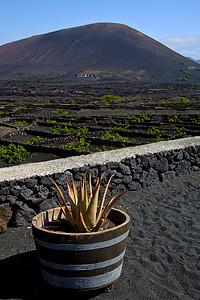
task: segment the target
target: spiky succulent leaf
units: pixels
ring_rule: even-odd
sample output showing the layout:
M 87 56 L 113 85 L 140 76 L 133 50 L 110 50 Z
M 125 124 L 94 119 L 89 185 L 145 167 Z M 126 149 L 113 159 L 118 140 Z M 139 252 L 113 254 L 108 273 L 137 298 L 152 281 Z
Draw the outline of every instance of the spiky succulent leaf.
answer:
M 56 197 L 56 201 L 60 207 L 66 219 L 71 227 L 76 230 L 75 221 L 72 215 L 69 211 L 65 209 L 65 207 L 61 205 L 57 198 Z
M 82 214 L 80 210 L 80 208 L 77 213 L 77 217 L 75 221 L 76 225 L 75 223 L 76 227 L 76 231 L 81 232 L 88 232 L 88 229 L 86 225 Z
M 83 198 L 84 206 L 85 214 L 86 214 L 88 209 L 89 203 L 89 199 L 88 195 L 87 186 L 86 176 L 85 174 L 83 181 L 83 188 L 84 186 L 83 191 L 83 196 L 84 194 Z
M 89 178 L 89 192 L 90 190 L 89 203 L 92 197 L 92 188 L 91 177 L 91 173 L 90 171 Z
M 66 179 L 68 190 L 70 204 L 72 213 L 74 219 L 76 219 L 76 201 L 73 189 L 72 188 L 68 179 L 68 176 Z
M 120 197 L 129 191 L 125 191 L 121 193 L 122 194 L 116 195 L 107 203 L 107 204 L 102 211 L 99 219 L 100 221 L 102 220 L 106 220 L 106 219 L 108 216 L 111 210 L 115 204 L 116 202 L 119 198 Z M 97 224 L 95 227 L 97 231 L 98 231 L 98 230 L 100 227 L 98 223 Z
M 97 218 L 96 222 L 98 222 L 100 217 L 101 213 L 103 207 L 107 192 L 109 185 L 111 181 L 111 180 L 115 174 L 111 175 L 111 176 L 106 186 L 103 196 L 97 211 Z
M 98 198 L 99 192 L 101 181 L 103 177 L 104 173 L 98 181 L 97 179 L 97 182 L 91 198 L 90 202 L 85 219 L 85 222 L 89 229 L 95 226 L 96 222 L 97 212 L 98 202 Z
M 77 209 L 81 209 L 80 210 L 82 214 L 84 218 L 86 214 L 85 210 L 84 201 L 84 194 L 83 181 L 81 176 L 80 178 L 80 185 L 79 189 L 78 200 Z
M 75 181 L 73 177 L 72 175 L 72 177 L 73 187 L 75 199 L 75 203 L 76 207 L 78 203 L 78 192 L 76 186 Z
M 56 187 L 63 202 L 63 204 L 66 208 L 67 206 L 67 204 L 63 195 L 60 189 L 56 183 L 52 180 L 52 182 Z
M 120 197 L 127 192 L 129 191 L 125 191 L 118 195 L 115 195 L 107 204 L 103 209 L 98 220 L 98 221 L 93 229 L 93 231 L 98 231 L 101 227 L 107 218 L 112 208 L 116 202 L 119 198 Z

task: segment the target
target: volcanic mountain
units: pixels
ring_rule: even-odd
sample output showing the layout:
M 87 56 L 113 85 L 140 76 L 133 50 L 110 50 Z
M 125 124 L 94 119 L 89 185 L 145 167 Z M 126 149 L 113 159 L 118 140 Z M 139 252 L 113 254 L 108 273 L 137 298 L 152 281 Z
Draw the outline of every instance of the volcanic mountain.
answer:
M 9 73 L 26 72 L 32 73 L 65 72 L 69 71 L 80 72 L 86 70 L 109 70 L 117 72 L 144 70 L 150 72 L 173 72 L 180 68 L 180 63 L 185 64 L 191 69 L 199 65 L 176 53 L 160 43 L 138 31 L 125 25 L 113 23 L 97 23 L 53 32 L 35 36 L 0 46 L 0 73 L 9 72 Z

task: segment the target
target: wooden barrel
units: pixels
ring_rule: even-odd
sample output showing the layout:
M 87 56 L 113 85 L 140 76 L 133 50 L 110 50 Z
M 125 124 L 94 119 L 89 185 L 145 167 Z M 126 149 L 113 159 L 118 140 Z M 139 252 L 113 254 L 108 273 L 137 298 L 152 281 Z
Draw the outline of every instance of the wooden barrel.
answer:
M 90 290 L 102 288 L 111 284 L 118 279 L 121 273 L 123 260 L 126 246 L 126 240 L 129 232 L 130 220 L 129 216 L 124 212 L 117 209 L 112 209 L 109 215 L 109 219 L 116 225 L 112 228 L 97 232 L 89 233 L 75 233 L 55 232 L 42 228 L 46 223 L 62 217 L 62 213 L 58 207 L 41 213 L 34 217 L 32 223 L 32 228 L 40 264 L 41 274 L 44 280 L 51 285 L 62 288 L 77 290 Z

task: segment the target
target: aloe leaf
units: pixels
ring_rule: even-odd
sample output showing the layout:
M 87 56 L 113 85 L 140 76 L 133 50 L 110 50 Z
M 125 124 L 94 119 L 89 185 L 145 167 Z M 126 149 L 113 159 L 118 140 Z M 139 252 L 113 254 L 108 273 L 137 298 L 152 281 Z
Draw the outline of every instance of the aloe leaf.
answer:
M 91 177 L 91 173 L 90 171 L 89 178 L 89 189 L 90 191 L 89 204 L 92 197 L 92 190 Z
M 78 201 L 79 203 L 78 198 L 78 192 L 76 186 L 75 181 L 72 175 L 73 190 L 74 192 L 74 209 L 73 207 L 74 211 L 74 219 L 76 219 L 76 217 L 78 209 Z
M 80 186 L 78 198 L 77 212 L 78 212 L 80 208 L 80 210 L 84 218 L 85 216 L 84 201 L 84 189 L 82 177 L 80 177 Z
M 98 181 L 96 185 L 90 202 L 87 212 L 85 220 L 85 222 L 88 227 L 88 228 L 92 228 L 96 223 L 97 208 L 98 204 L 98 197 L 101 181 L 103 177 L 104 173 Z
M 100 181 L 99 176 L 96 181 L 96 183 L 94 189 L 95 190 L 99 183 L 99 179 Z M 94 191 L 93 192 L 94 194 Z
M 75 199 L 75 203 L 77 206 L 78 202 L 78 193 L 75 182 L 73 176 L 72 177 L 73 187 Z
M 84 210 L 86 215 L 89 204 L 89 201 L 87 187 L 86 175 L 85 174 L 83 182 L 84 186 L 84 193 L 83 191 L 84 195 L 84 199 L 83 197 L 84 201 Z
M 92 231 L 93 232 L 99 231 L 99 230 L 102 226 L 104 224 L 105 220 L 104 218 L 100 218 L 99 220 L 93 228 Z
M 104 218 L 106 219 L 110 211 L 115 204 L 119 197 L 120 197 L 124 194 L 128 192 L 128 190 L 125 191 L 118 195 L 115 195 L 108 203 L 105 207 L 102 213 L 103 217 Z
M 80 220 L 84 230 L 82 230 L 88 232 L 89 231 L 85 223 L 82 213 L 80 211 Z
M 109 222 L 107 218 L 105 221 L 104 219 L 100 228 L 102 228 L 102 230 L 104 230 L 108 228 L 109 224 Z
M 104 203 L 108 188 L 110 184 L 111 180 L 115 174 L 111 175 L 111 176 L 106 186 L 102 199 L 98 208 L 97 215 L 97 222 L 99 221 L 99 217 L 101 213 Z
M 81 214 L 80 208 L 77 213 L 76 224 L 78 230 L 76 231 L 80 232 L 84 232 L 82 231 L 86 232 L 84 231 L 88 232 L 88 229 L 85 223 L 82 213 Z
M 57 184 L 52 180 L 52 182 L 56 187 L 60 195 L 62 200 L 65 207 L 67 206 L 67 204 L 61 191 Z
M 75 202 L 75 196 L 72 188 L 68 179 L 68 176 L 66 179 L 68 190 L 69 196 L 75 205 L 76 200 Z
M 67 204 L 61 191 L 57 184 L 52 180 L 52 181 L 56 187 L 60 195 L 64 205 L 65 209 L 65 210 L 67 214 L 70 219 L 70 223 L 72 221 L 73 224 L 74 221 L 72 219 L 73 216 L 73 219 L 75 219 L 75 214 L 74 214 L 72 206 L 73 206 L 73 201 L 70 201 L 71 207 L 71 211 L 69 209 Z M 71 212 L 72 210 L 72 215 L 71 217 Z
M 64 206 L 62 206 L 56 196 L 56 201 L 57 203 L 60 207 L 66 219 L 68 220 L 67 214 L 65 210 Z
M 62 206 L 56 197 L 56 201 L 60 207 L 66 219 L 69 223 L 71 226 L 71 227 L 75 229 L 76 228 L 74 220 L 72 215 L 71 214 L 70 210 L 68 209 L 67 211 L 66 207 Z
M 67 179 L 66 177 L 68 191 L 69 195 L 69 199 L 72 212 L 74 219 L 76 219 L 76 200 L 74 192 L 67 177 Z
M 120 197 L 127 192 L 129 191 L 125 191 L 118 195 L 115 195 L 107 204 L 103 209 L 98 219 L 98 221 L 93 229 L 93 231 L 98 231 L 101 227 L 107 218 L 112 208 L 116 202 L 119 198 Z
M 108 219 L 102 219 L 95 225 L 97 226 L 93 227 L 92 232 L 94 232 L 106 229 L 109 225 Z M 103 226 L 106 222 L 107 223 L 106 226 L 103 227 Z

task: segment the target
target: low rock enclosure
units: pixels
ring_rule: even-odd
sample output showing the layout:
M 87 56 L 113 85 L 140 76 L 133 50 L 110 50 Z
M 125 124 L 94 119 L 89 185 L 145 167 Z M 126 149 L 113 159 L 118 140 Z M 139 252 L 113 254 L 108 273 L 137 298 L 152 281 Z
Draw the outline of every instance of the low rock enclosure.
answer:
M 126 148 L 83 156 L 56 160 L 32 164 L 28 164 L 7 168 L 1 168 L 0 197 L 0 207 L 2 212 L 4 207 L 13 211 L 10 215 L 10 223 L 16 226 L 20 226 L 31 222 L 33 216 L 41 211 L 58 206 L 55 199 L 57 192 L 50 179 L 55 180 L 65 194 L 67 189 L 66 184 L 66 172 L 69 179 L 73 175 L 78 184 L 80 177 L 87 173 L 91 172 L 93 186 L 98 176 L 105 172 L 105 175 L 102 182 L 102 187 L 105 186 L 112 173 L 116 173 L 109 186 L 109 196 L 127 190 L 133 191 L 139 188 L 143 188 L 155 185 L 159 182 L 165 182 L 177 176 L 190 174 L 191 172 L 200 170 L 200 137 L 188 138 L 140 146 L 132 148 Z M 6 231 L 6 225 L 1 227 L 1 232 Z

